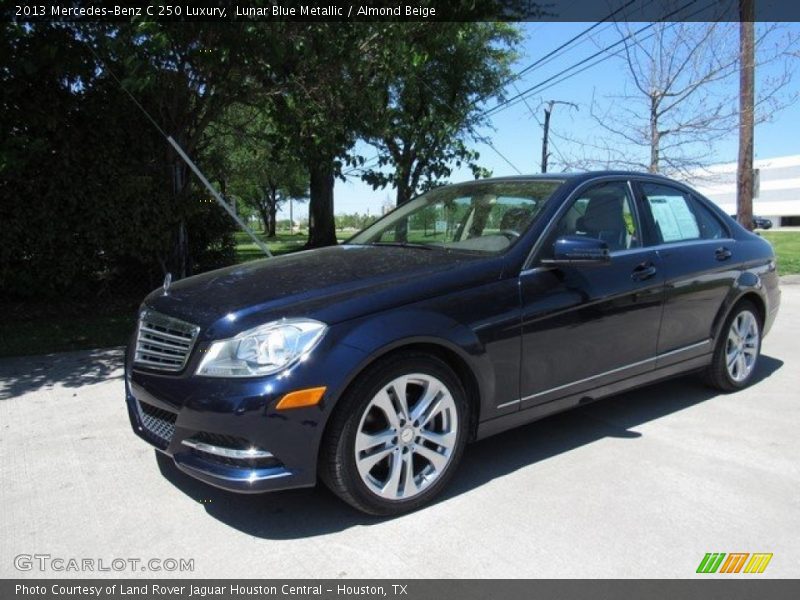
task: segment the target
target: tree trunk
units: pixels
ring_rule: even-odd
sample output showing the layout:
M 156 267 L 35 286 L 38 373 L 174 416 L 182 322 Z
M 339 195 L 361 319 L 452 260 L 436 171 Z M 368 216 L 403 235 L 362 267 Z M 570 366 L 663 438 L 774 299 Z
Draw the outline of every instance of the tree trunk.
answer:
M 260 213 L 262 220 L 263 226 L 262 226 L 264 235 L 267 235 L 270 230 L 270 217 L 269 212 L 265 210 L 261 210 Z
M 269 213 L 270 222 L 269 223 L 269 232 L 268 237 L 272 238 L 276 238 L 276 230 L 277 208 L 277 202 L 273 202 L 270 206 Z
M 396 206 L 400 206 L 407 202 L 411 199 L 412 192 L 409 188 L 408 184 L 403 182 L 398 182 L 397 186 L 396 201 Z
M 413 193 L 410 182 L 410 168 L 400 162 L 397 167 L 397 171 L 396 184 L 397 188 L 396 197 L 396 206 L 400 206 L 410 200 Z M 408 237 L 408 218 L 396 223 L 394 241 L 401 242 L 406 242 Z
M 311 248 L 336 245 L 337 241 L 335 231 L 333 190 L 334 186 L 334 174 L 331 160 L 314 160 L 309 167 L 309 189 L 310 193 L 309 218 L 310 223 L 309 236 L 306 247 Z
M 740 12 L 740 102 L 739 125 L 739 142 L 737 180 L 737 221 L 749 230 L 753 230 L 753 212 L 752 208 L 753 194 L 753 149 L 754 127 L 754 30 L 753 22 L 755 18 L 753 0 L 740 0 L 739 8 Z
M 400 157 L 396 169 L 396 206 L 400 206 L 411 199 L 414 191 L 411 185 L 411 165 L 405 164 L 406 162 L 404 157 Z
M 651 173 L 659 173 L 660 151 L 660 133 L 658 127 L 658 100 L 655 95 L 651 95 L 650 120 L 650 162 L 648 170 Z

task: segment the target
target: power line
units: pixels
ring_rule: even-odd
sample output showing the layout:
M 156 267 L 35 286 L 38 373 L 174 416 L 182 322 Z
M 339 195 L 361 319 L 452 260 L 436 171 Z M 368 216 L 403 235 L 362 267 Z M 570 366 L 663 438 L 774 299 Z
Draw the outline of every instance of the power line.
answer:
M 522 171 L 494 146 L 488 138 L 477 138 L 478 140 L 487 145 L 499 156 L 513 169 L 519 174 L 522 175 Z
M 518 94 L 489 109 L 483 113 L 483 116 L 492 116 L 519 103 L 522 98 L 537 90 L 548 83 L 558 79 L 558 82 L 564 81 L 567 77 L 559 78 L 576 68 L 606 53 L 610 50 L 624 43 L 628 40 L 655 26 L 657 23 L 662 22 L 695 3 L 699 0 L 691 0 L 688 3 L 666 15 L 659 20 L 643 27 L 587 57 L 586 57 Z M 593 66 L 614 56 L 614 53 L 603 57 L 592 65 Z M 696 12 L 700 12 L 713 5 L 713 2 Z M 583 69 L 569 75 L 572 76 L 582 72 L 586 69 Z
M 563 49 L 569 46 L 575 41 L 581 38 L 613 17 L 618 13 L 637 1 L 638 0 L 629 0 L 629 1 L 608 15 L 603 19 L 577 34 L 547 54 L 521 70 L 515 76 L 512 81 L 516 81 L 523 75 L 542 63 Z

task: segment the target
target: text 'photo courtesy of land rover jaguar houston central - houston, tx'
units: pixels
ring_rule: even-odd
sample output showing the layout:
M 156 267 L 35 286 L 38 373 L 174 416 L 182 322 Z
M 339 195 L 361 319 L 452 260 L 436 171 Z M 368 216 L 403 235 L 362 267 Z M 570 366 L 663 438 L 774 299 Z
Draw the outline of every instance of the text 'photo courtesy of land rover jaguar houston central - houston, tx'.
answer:
M 437 188 L 404 204 L 340 245 L 246 263 L 180 280 L 146 297 L 126 358 L 126 401 L 134 430 L 188 474 L 209 484 L 239 492 L 261 492 L 326 483 L 337 495 L 362 511 L 383 516 L 412 510 L 432 500 L 453 475 L 468 441 L 479 439 L 577 405 L 684 372 L 701 371 L 707 382 L 725 393 L 747 386 L 756 371 L 762 339 L 774 321 L 780 296 L 773 248 L 687 186 L 659 176 L 618 171 L 484 180 Z

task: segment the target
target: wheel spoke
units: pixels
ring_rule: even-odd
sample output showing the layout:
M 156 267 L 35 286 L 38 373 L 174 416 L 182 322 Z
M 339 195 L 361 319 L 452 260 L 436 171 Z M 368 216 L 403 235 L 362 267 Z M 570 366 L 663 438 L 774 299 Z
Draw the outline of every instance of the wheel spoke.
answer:
M 439 401 L 440 397 L 446 392 L 443 387 L 437 382 L 430 382 L 426 388 L 425 392 L 415 406 L 411 414 L 411 420 L 416 422 L 419 421 L 420 426 L 428 422 L 433 415 L 438 411 Z
M 437 472 L 441 471 L 447 463 L 448 457 L 422 445 L 417 445 L 414 450 L 414 452 L 429 461 Z
M 362 458 L 357 458 L 357 467 L 363 478 L 366 478 L 377 463 L 384 459 L 388 456 L 393 453 L 393 448 L 386 448 Z
M 403 461 L 399 452 L 395 451 L 394 450 L 391 462 L 390 474 L 382 489 L 382 491 L 386 496 L 395 498 L 399 496 L 399 487 Z
M 406 496 L 414 494 L 418 491 L 418 487 L 414 477 L 413 466 L 413 454 L 408 453 L 403 456 L 404 469 L 403 486 L 403 495 Z
M 398 416 L 403 419 L 409 420 L 409 413 L 407 393 L 408 377 L 402 377 L 393 381 L 387 389 L 391 389 L 393 392 L 398 405 Z
M 432 443 L 451 450 L 455 442 L 456 436 L 455 432 L 451 431 L 441 433 L 437 433 L 426 430 L 420 430 L 420 437 Z
M 737 377 L 741 378 L 745 376 L 747 371 L 747 367 L 744 355 L 745 354 L 741 353 L 737 356 Z
M 751 313 L 747 312 L 743 314 L 743 317 L 740 330 L 740 337 L 745 338 L 751 331 L 753 325 L 754 319 Z
M 386 390 L 382 390 L 374 397 L 371 404 L 383 412 L 388 422 L 390 427 L 395 429 L 399 428 L 399 418 L 395 407 Z
M 358 453 L 368 451 L 378 446 L 382 446 L 389 445 L 396 434 L 393 430 L 388 429 L 378 433 L 372 434 L 361 432 L 358 433 L 356 439 L 356 449 Z
M 727 358 L 727 365 L 728 369 L 731 374 L 739 355 L 738 351 L 732 351 L 734 352 L 728 353 Z

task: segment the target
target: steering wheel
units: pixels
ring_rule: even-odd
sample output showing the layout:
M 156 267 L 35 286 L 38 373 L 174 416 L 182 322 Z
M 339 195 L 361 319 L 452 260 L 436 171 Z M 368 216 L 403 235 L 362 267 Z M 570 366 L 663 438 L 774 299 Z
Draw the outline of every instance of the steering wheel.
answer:
M 499 231 L 500 235 L 507 237 L 509 241 L 513 241 L 520 237 L 520 233 L 516 231 L 508 229 L 504 229 Z

